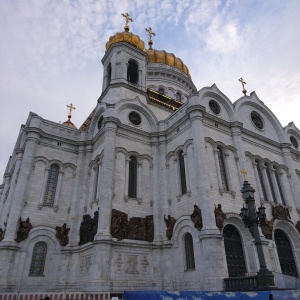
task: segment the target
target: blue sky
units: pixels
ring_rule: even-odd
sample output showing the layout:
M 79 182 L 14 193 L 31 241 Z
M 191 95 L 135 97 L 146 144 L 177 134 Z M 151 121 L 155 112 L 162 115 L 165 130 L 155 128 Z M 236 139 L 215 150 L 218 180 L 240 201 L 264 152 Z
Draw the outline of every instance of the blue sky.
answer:
M 238 79 L 242 76 L 246 82 L 248 93 L 255 91 L 260 99 L 273 111 L 283 126 L 292 121 L 300 128 L 299 114 L 300 100 L 300 0 L 231 0 L 225 1 L 203 0 L 121 0 L 94 0 L 1 0 L 0 5 L 0 96 L 1 118 L 0 173 L 3 174 L 8 159 L 12 152 L 21 124 L 25 123 L 30 110 L 46 119 L 57 122 L 66 120 L 68 112 L 66 105 L 72 102 L 76 106 L 72 120 L 78 128 L 95 106 L 102 89 L 102 59 L 107 39 L 116 32 L 123 31 L 124 22 L 121 13 L 128 12 L 134 20 L 130 30 L 147 42 L 145 27 L 151 26 L 156 35 L 154 39 L 154 48 L 163 49 L 180 57 L 189 68 L 194 83 L 198 89 L 215 83 L 224 94 L 233 102 L 242 96 L 242 89 Z

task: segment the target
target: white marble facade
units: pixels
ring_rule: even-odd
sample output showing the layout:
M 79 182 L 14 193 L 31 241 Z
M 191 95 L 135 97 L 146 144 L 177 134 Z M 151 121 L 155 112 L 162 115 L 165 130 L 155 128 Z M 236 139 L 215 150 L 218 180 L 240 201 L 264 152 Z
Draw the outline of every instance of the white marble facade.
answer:
M 295 226 L 299 219 L 300 205 L 300 151 L 297 145 L 300 141 L 300 132 L 293 122 L 283 128 L 276 117 L 254 92 L 233 102 L 229 99 L 214 85 L 197 90 L 192 81 L 182 70 L 163 63 L 152 63 L 148 61 L 147 53 L 126 42 L 111 44 L 103 59 L 104 70 L 103 91 L 89 120 L 81 130 L 46 120 L 32 112 L 22 127 L 13 152 L 5 171 L 3 183 L 0 187 L 0 227 L 5 231 L 0 246 L 0 291 L 104 292 L 108 291 L 121 292 L 125 290 L 223 290 L 228 271 L 223 235 L 216 225 L 214 211 L 215 205 L 220 204 L 227 217 L 223 225 L 232 224 L 240 234 L 247 274 L 258 272 L 258 259 L 252 236 L 238 216 L 243 203 L 240 191 L 243 183 L 242 167 L 247 171 L 247 179 L 255 189 L 256 205 L 265 205 L 268 220 L 272 220 L 272 205 L 280 204 L 288 208 L 292 220 L 274 220 L 273 239 L 267 239 L 261 233 L 268 267 L 276 275 L 277 285 L 285 286 L 274 236 L 275 229 L 281 229 L 289 239 L 297 270 L 300 266 L 300 245 L 299 234 Z M 152 242 L 125 238 L 120 240 L 111 236 L 111 218 L 113 209 L 126 213 L 129 218 L 153 215 L 154 237 Z M 79 246 L 79 232 L 83 215 L 92 215 L 99 210 L 98 228 L 93 241 Z M 149 101 L 147 87 L 159 92 L 163 87 L 165 95 L 182 102 L 182 106 L 177 110 Z M 30 273 L 34 248 L 37 243 L 44 243 L 47 248 L 43 272 L 34 276 Z M 52 164 L 59 167 L 53 204 L 45 205 L 45 196 L 49 174 Z M 128 192 L 129 177 L 129 163 L 132 156 L 137 160 L 136 195 L 131 198 Z M 29 217 L 32 227 L 27 238 L 19 243 L 15 241 L 20 218 L 25 221 Z M 188 233 L 192 238 L 195 264 L 193 268 L 187 266 L 185 238 Z M 126 76 L 128 62 L 132 59 L 138 64 L 138 82 L 133 85 Z M 56 227 L 65 224 L 70 228 L 68 244 L 63 247 L 56 236 Z M 191 218 L 195 204 L 201 209 L 203 224 L 201 231 L 195 228 Z M 167 238 L 164 216 L 173 216 L 176 220 L 171 239 Z M 184 192 L 181 183 L 179 154 L 183 156 L 186 185 Z M 133 124 L 129 117 L 130 112 L 136 112 L 141 118 L 140 124 Z M 259 116 L 261 124 L 255 123 L 255 114 Z M 220 151 L 223 156 L 223 162 L 219 160 Z M 226 176 L 225 182 L 222 173 L 222 166 Z

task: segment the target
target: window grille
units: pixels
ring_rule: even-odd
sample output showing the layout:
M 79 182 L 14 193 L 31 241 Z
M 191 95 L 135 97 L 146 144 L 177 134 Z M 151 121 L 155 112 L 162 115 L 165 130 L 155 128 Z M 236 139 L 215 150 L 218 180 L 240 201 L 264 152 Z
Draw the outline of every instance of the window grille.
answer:
M 45 194 L 44 201 L 43 205 L 46 206 L 52 207 L 54 203 L 55 196 L 57 184 L 58 179 L 59 169 L 58 165 L 54 164 L 50 167 L 48 178 L 46 190 Z
M 187 233 L 184 238 L 185 244 L 186 263 L 186 269 L 189 270 L 194 270 L 195 268 L 194 250 L 193 243 L 193 239 L 190 233 Z
M 42 276 L 44 272 L 44 269 L 47 251 L 47 247 L 46 243 L 42 242 L 37 242 L 39 243 L 36 243 L 33 249 L 32 260 L 31 262 L 29 275 L 36 276 Z

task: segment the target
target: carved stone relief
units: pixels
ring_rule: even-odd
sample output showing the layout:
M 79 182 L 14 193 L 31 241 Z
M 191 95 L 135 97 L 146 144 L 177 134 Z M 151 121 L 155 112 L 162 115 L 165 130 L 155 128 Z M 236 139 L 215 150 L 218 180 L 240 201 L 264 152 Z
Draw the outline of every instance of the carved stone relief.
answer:
M 97 211 L 95 212 L 94 213 L 94 218 L 91 218 L 90 214 L 89 216 L 88 214 L 83 216 L 83 221 L 81 222 L 80 229 L 80 240 L 78 244 L 80 246 L 85 244 L 94 240 L 94 236 L 96 235 L 98 226 L 98 222 L 99 212 Z
M 92 264 L 92 256 L 91 254 L 89 255 L 80 257 L 80 266 L 79 273 L 82 275 L 86 275 L 90 273 L 90 268 Z
M 24 221 L 23 222 L 20 216 L 19 223 L 19 228 L 17 232 L 17 238 L 14 240 L 19 243 L 27 238 L 30 231 L 33 227 L 31 223 L 30 224 L 30 219 L 28 218 Z
M 128 222 L 128 217 L 126 213 L 114 209 L 112 210 L 111 227 L 111 235 L 119 240 L 125 239 L 142 240 L 152 242 L 154 237 L 154 233 L 153 216 L 151 215 L 144 217 L 146 218 L 136 217 L 131 217 Z
M 56 237 L 58 238 L 60 245 L 65 246 L 69 243 L 69 240 L 68 233 L 70 229 L 69 227 L 68 229 L 65 222 L 62 227 L 56 226 Z
M 283 207 L 282 205 L 274 205 L 273 204 L 272 209 L 273 218 L 276 219 L 284 220 L 292 222 L 291 221 L 291 217 L 289 211 L 287 207 Z
M 198 229 L 200 232 L 203 226 L 201 210 L 195 203 L 194 207 L 194 210 L 191 216 L 191 219 L 194 224 L 194 227 Z
M 149 274 L 150 270 L 149 269 L 150 264 L 149 261 L 149 255 L 147 254 L 135 253 L 115 253 L 114 265 L 114 269 L 116 274 L 127 274 L 140 275 L 144 274 L 145 275 Z
M 224 225 L 224 221 L 226 220 L 226 214 L 222 211 L 222 207 L 221 204 L 218 204 L 214 211 L 215 217 L 216 225 L 219 229 L 220 231 L 222 230 Z
M 164 219 L 167 227 L 166 231 L 166 235 L 168 239 L 168 241 L 169 239 L 170 241 L 173 234 L 173 229 L 176 222 L 176 219 L 175 218 L 170 216 L 169 214 L 167 219 L 164 215 Z
M 264 236 L 268 239 L 272 240 L 273 224 L 273 220 L 270 221 L 265 217 L 263 224 L 261 225 L 261 229 Z

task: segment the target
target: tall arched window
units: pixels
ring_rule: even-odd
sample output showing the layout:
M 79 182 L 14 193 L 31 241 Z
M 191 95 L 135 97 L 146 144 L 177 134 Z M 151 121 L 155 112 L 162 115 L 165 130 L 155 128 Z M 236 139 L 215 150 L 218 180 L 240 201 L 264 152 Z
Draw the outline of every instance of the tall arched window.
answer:
M 47 247 L 46 243 L 42 242 L 37 242 L 39 243 L 36 243 L 33 249 L 32 259 L 31 262 L 30 268 L 29 275 L 36 276 L 42 276 L 44 272 L 45 261 L 46 259 Z
M 181 190 L 181 194 L 186 194 L 187 190 L 186 177 L 185 169 L 185 165 L 183 151 L 180 151 L 178 155 L 179 161 L 179 166 L 180 178 Z
M 128 196 L 132 198 L 136 198 L 137 196 L 137 160 L 135 156 L 130 156 L 129 167 L 129 173 L 128 192 Z
M 185 246 L 186 265 L 186 270 L 194 270 L 195 268 L 194 250 L 193 243 L 193 239 L 190 233 L 187 233 L 184 238 Z
M 182 98 L 181 93 L 177 92 L 176 95 L 176 100 L 181 102 L 182 100 Z
M 246 270 L 245 262 L 244 257 L 241 239 L 240 235 L 237 229 L 232 225 L 226 225 L 223 231 L 225 250 L 228 269 L 229 277 L 234 277 L 245 276 Z
M 161 95 L 165 95 L 165 89 L 161 87 L 158 88 L 158 93 L 163 94 Z
M 57 184 L 58 177 L 59 171 L 59 166 L 55 164 L 52 164 L 50 168 L 48 177 L 46 190 L 44 200 L 43 205 L 46 206 L 52 207 L 54 203 L 55 196 Z
M 277 249 L 278 256 L 280 263 L 282 273 L 291 276 L 298 277 L 297 269 L 296 266 L 292 249 L 288 238 L 284 232 L 282 230 L 276 229 L 274 234 L 275 236 L 275 241 Z
M 258 160 L 256 160 L 257 167 L 258 177 L 260 178 L 258 178 L 262 189 L 263 195 L 265 201 L 268 201 L 268 199 L 264 183 L 262 173 L 261 166 Z
M 127 79 L 130 83 L 134 84 L 138 84 L 138 66 L 137 62 L 133 60 L 129 60 L 128 62 L 127 71 Z
M 107 69 L 107 85 L 110 83 L 111 79 L 112 68 L 111 67 L 111 63 L 109 63 Z
M 218 156 L 220 171 L 222 184 L 223 188 L 225 191 L 229 191 L 229 189 L 227 177 L 225 165 L 223 150 L 222 150 L 221 146 L 219 146 L 217 147 L 218 151 Z

